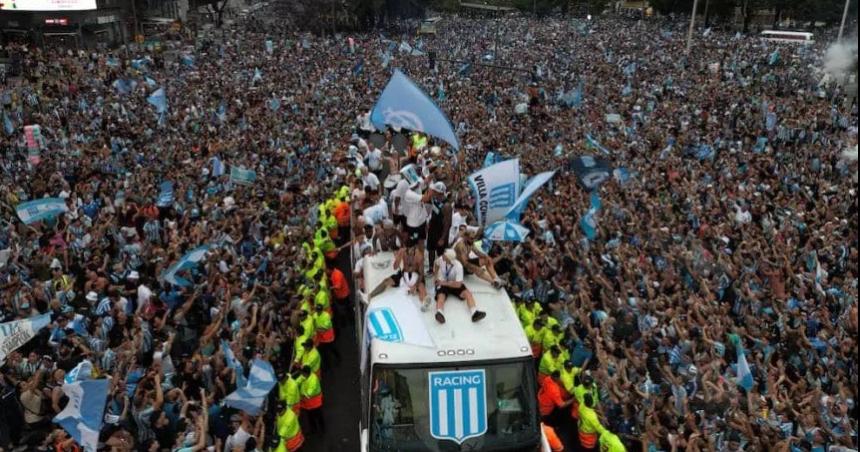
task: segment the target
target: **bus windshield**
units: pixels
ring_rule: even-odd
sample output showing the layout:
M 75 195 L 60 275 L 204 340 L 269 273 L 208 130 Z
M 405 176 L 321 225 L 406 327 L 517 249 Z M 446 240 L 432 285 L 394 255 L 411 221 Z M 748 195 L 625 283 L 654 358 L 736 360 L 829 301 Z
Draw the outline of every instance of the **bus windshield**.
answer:
M 540 439 L 536 403 L 534 371 L 531 359 L 494 364 L 461 363 L 443 367 L 408 368 L 374 366 L 371 401 L 370 451 L 422 451 L 481 450 L 504 451 L 534 450 Z M 438 385 L 440 375 L 455 377 L 444 381 L 456 381 L 456 375 L 471 375 L 479 374 L 486 397 L 484 406 L 475 408 L 480 398 L 474 389 L 452 390 L 449 397 Z M 431 387 L 431 372 L 436 383 Z M 431 409 L 431 405 L 443 408 Z

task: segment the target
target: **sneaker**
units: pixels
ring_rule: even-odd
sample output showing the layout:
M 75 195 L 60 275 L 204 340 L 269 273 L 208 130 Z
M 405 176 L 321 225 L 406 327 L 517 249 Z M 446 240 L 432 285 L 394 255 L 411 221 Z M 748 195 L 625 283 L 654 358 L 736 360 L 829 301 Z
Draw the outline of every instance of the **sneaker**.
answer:
M 441 324 L 443 324 L 445 323 L 445 319 L 444 315 L 440 312 L 436 312 L 435 317 L 436 321 Z M 474 320 L 474 315 L 473 318 Z
M 481 320 L 486 317 L 486 313 L 478 310 L 471 316 L 472 322 L 477 322 Z
M 427 312 L 429 309 L 431 305 L 431 299 L 429 295 L 424 298 L 421 308 L 421 312 Z
M 492 282 L 492 287 L 497 290 L 501 289 L 503 286 L 501 281 L 497 279 Z

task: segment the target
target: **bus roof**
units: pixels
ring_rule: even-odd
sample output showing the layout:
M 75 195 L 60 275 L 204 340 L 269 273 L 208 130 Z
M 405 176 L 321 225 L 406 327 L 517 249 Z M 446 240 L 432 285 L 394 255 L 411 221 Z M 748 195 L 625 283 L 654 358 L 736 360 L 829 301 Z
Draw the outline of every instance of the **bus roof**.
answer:
M 531 350 L 514 308 L 505 290 L 496 290 L 489 284 L 473 276 L 466 276 L 465 283 L 474 296 L 479 309 L 488 313 L 483 320 L 473 323 L 465 302 L 449 298 L 444 309 L 446 324 L 440 324 L 434 319 L 435 309 L 420 313 L 421 320 L 435 346 L 427 347 L 372 339 L 370 346 L 370 359 L 375 364 L 435 364 L 459 362 L 509 359 L 531 357 Z M 393 273 L 393 253 L 387 252 L 365 257 L 364 272 L 366 287 L 373 287 Z M 375 300 L 403 289 L 389 288 L 382 294 L 370 300 L 368 309 L 372 309 Z M 403 294 L 403 303 L 419 304 L 417 297 Z M 428 292 L 433 290 L 432 281 L 427 279 Z

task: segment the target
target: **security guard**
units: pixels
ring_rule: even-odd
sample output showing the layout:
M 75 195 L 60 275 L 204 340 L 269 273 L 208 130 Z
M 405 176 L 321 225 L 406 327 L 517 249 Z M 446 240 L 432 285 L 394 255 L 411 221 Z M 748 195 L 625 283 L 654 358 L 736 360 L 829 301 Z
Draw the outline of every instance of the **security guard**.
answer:
M 560 324 L 554 324 L 544 332 L 542 339 L 542 349 L 547 350 L 554 346 L 560 346 L 562 338 L 564 337 L 564 334 Z
M 538 371 L 538 375 L 539 381 L 551 375 L 555 372 L 561 370 L 563 362 L 560 358 L 561 352 L 558 346 L 552 346 L 544 352 L 539 362 Z
M 534 320 L 538 317 L 542 309 L 541 305 L 535 302 L 534 298 L 528 298 L 524 300 L 521 300 L 517 303 L 516 310 L 518 317 L 523 327 L 533 324 Z
M 524 328 L 524 331 L 531 347 L 533 357 L 537 359 L 541 356 L 542 350 L 542 336 L 544 333 L 544 325 L 542 319 L 536 319 L 532 324 L 528 325 Z
M 583 371 L 574 378 L 574 398 L 576 402 L 572 410 L 572 415 L 575 419 L 579 420 L 579 405 L 584 404 L 584 397 L 586 394 L 590 394 L 596 406 L 599 399 L 598 389 L 594 383 L 593 378 L 590 371 Z
M 312 433 L 321 433 L 324 429 L 324 421 L 322 413 L 323 395 L 320 380 L 310 367 L 306 366 L 301 368 L 302 380 L 300 385 L 301 399 L 300 405 L 302 410 L 307 414 Z
M 626 448 L 620 438 L 616 435 L 608 430 L 604 430 L 600 435 L 599 440 L 599 448 L 600 452 L 626 452 Z
M 585 450 L 595 450 L 598 442 L 599 436 L 606 430 L 599 421 L 598 416 L 594 408 L 597 404 L 591 393 L 586 393 L 583 397 L 583 401 L 579 405 L 578 436 L 581 448 Z
M 276 430 L 280 438 L 280 440 L 275 452 L 294 452 L 298 450 L 302 447 L 304 440 L 301 430 L 298 414 L 284 403 L 280 403 L 278 408 L 281 412 L 276 419 Z
M 569 360 L 565 360 L 560 370 L 560 381 L 562 385 L 563 393 L 567 398 L 572 397 L 574 393 L 575 383 L 576 378 L 580 372 L 580 368 L 574 366 L 573 362 Z
M 322 362 L 320 353 L 314 345 L 313 340 L 309 339 L 304 341 L 302 345 L 304 350 L 301 357 L 297 362 L 301 367 L 309 367 L 314 374 L 318 377 L 320 376 L 321 362 Z
M 561 388 L 558 382 L 559 372 L 555 371 L 552 375 L 540 381 L 540 387 L 538 394 L 539 411 L 542 418 L 546 418 L 554 412 L 556 408 L 565 408 L 571 405 L 574 399 L 564 400 L 561 393 Z
M 300 409 L 300 405 L 301 397 L 299 387 L 299 382 L 300 372 L 294 370 L 294 372 L 286 374 L 284 379 L 279 384 L 279 398 L 289 408 L 298 414 Z

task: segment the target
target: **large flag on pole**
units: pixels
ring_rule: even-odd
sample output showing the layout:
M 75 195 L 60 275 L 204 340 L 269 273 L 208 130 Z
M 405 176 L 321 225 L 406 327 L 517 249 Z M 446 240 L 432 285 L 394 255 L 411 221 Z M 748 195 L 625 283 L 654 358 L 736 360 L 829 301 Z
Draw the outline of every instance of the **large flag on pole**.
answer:
M 384 130 L 386 125 L 391 126 L 396 129 L 401 128 L 426 133 L 443 140 L 451 145 L 455 150 L 459 150 L 459 143 L 449 120 L 437 105 L 424 92 L 399 70 L 395 70 L 392 77 L 380 96 L 371 113 L 371 121 L 377 130 Z
M 224 405 L 241 410 L 252 416 L 260 414 L 263 405 L 269 393 L 276 384 L 276 379 L 275 372 L 271 364 L 265 360 L 255 359 L 252 364 L 248 380 L 246 384 L 227 396 L 224 401 Z
M 110 379 L 99 379 L 97 380 L 82 380 L 64 384 L 62 390 L 69 399 L 65 408 L 52 421 L 58 424 L 87 452 L 97 452 L 98 439 L 104 416 L 104 410 L 110 384 Z
M 516 201 L 515 203 L 506 214 L 506 218 L 508 218 L 519 222 L 522 214 L 526 207 L 531 196 L 555 175 L 555 171 L 547 171 L 539 174 L 529 179 Z
M 749 392 L 752 388 L 754 384 L 754 379 L 744 352 L 743 347 L 737 346 L 737 384 Z
M 488 225 L 504 218 L 515 204 L 517 197 L 520 192 L 520 175 L 518 158 L 500 162 L 469 175 L 468 181 L 475 199 L 475 212 L 476 218 L 481 226 Z
M 50 324 L 50 314 L 43 314 L 38 316 L 25 319 L 8 322 L 0 323 L 0 364 L 4 361 L 6 356 L 30 340 L 43 328 Z

